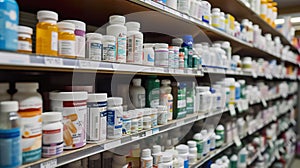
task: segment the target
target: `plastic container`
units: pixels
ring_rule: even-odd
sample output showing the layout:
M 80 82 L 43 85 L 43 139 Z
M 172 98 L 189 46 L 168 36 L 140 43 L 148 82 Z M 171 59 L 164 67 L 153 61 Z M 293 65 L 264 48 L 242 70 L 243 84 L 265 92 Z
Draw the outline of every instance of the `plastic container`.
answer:
M 204 145 L 203 137 L 201 133 L 197 133 L 193 136 L 193 140 L 195 140 L 197 144 L 197 158 L 198 160 L 202 158 L 203 153 Z
M 176 10 L 177 10 L 177 1 L 179 0 L 167 0 L 166 3 L 167 6 L 172 8 Z
M 179 145 L 175 147 L 178 152 L 178 158 L 182 160 L 183 162 L 183 166 L 184 168 L 188 168 L 189 166 L 189 162 L 188 158 L 189 154 L 189 147 L 186 145 L 181 145 L 183 144 Z
M 9 83 L 0 83 L 0 101 L 7 101 L 11 100 L 11 95 L 7 92 L 9 89 Z
M 57 25 L 59 30 L 58 35 L 58 55 L 68 57 L 75 58 L 75 42 L 76 38 L 74 33 L 75 29 L 75 25 L 73 23 L 65 22 L 59 22 Z
M 120 97 L 111 97 L 107 99 L 108 106 L 107 111 L 107 138 L 109 139 L 113 139 L 120 138 L 122 135 L 122 124 L 123 108 L 122 103 L 123 105 L 123 99 Z M 133 120 L 132 123 L 133 125 Z
M 165 153 L 162 153 L 161 161 L 158 165 L 158 168 L 172 168 L 173 166 L 173 158 L 172 153 L 168 152 L 163 152 Z
M 182 12 L 183 13 L 189 14 L 190 6 L 190 4 L 191 0 L 177 0 L 177 10 Z
M 218 125 L 216 129 L 216 135 L 217 135 L 221 136 L 221 140 L 223 144 L 225 141 L 225 129 L 223 125 Z
M 211 16 L 211 4 L 207 1 L 201 1 L 201 6 L 202 8 L 201 12 L 202 10 L 202 21 L 208 24 L 210 24 Z
M 122 124 L 122 134 L 125 135 L 130 135 L 131 133 L 131 123 L 132 123 L 131 119 L 131 115 L 129 111 L 123 111 Z
M 203 129 L 205 130 L 201 130 L 201 132 L 200 132 L 203 137 L 203 143 L 204 141 L 203 150 L 203 156 L 205 156 L 209 153 L 210 149 L 210 138 L 208 134 L 207 130 Z
M 102 60 L 105 61 L 112 62 L 116 62 L 116 38 L 114 36 L 108 35 L 104 35 L 102 36 L 103 50 L 103 55 Z
M 36 26 L 36 54 L 49 55 L 53 56 L 57 56 L 58 52 L 58 25 L 57 27 L 58 14 L 54 12 L 50 11 L 42 10 L 37 12 L 37 17 L 39 21 L 37 25 Z
M 127 39 L 127 29 L 125 25 L 124 27 L 125 21 L 125 16 L 113 15 L 109 17 L 109 21 L 110 25 L 106 28 L 106 31 L 107 35 L 111 35 L 115 37 L 116 39 L 116 62 L 126 63 L 126 57 Z
M 171 93 L 172 89 L 170 85 L 171 83 L 171 81 L 169 80 L 162 80 L 161 82 L 162 86 L 160 88 L 160 105 L 162 105 L 167 106 L 168 118 L 169 121 L 173 119 L 173 97 Z
M 235 89 L 235 79 L 233 78 L 225 78 L 225 81 L 226 87 L 230 89 L 229 102 L 229 104 L 234 104 L 235 102 L 235 97 L 236 99 L 235 94 L 236 90 Z
M 51 104 L 51 109 L 54 111 L 58 111 L 62 112 L 63 117 L 64 131 L 63 135 L 64 139 L 64 149 L 74 149 L 82 147 L 86 145 L 86 139 L 87 117 L 87 104 L 86 102 L 88 97 L 87 92 L 51 92 L 49 98 L 50 96 Z
M 226 27 L 226 22 L 225 13 L 224 12 L 220 12 L 220 30 L 225 31 Z
M 139 167 L 144 168 L 152 168 L 153 166 L 153 157 L 151 155 L 151 150 L 149 149 L 146 149 L 142 150 L 141 162 L 141 166 Z
M 143 64 L 145 65 L 154 66 L 155 53 L 153 48 L 154 46 L 154 44 L 148 43 L 144 43 L 143 46 L 144 46 L 143 51 Z
M 141 86 L 141 79 L 139 78 L 135 78 L 137 79 L 133 79 L 132 82 L 133 85 L 130 87 L 129 92 L 130 98 L 132 103 L 135 108 L 144 108 L 145 106 L 145 101 L 146 103 L 145 99 L 146 95 L 145 96 L 145 91 L 144 87 Z
M 127 28 L 127 63 L 140 64 L 144 63 L 143 62 L 143 33 L 140 32 L 140 23 L 136 22 L 128 22 L 125 24 Z
M 238 168 L 238 156 L 236 155 L 232 155 L 230 159 L 230 168 Z
M 0 138 L 1 148 L 0 163 L 0 167 L 17 167 L 21 166 L 22 162 L 22 157 L 21 136 L 21 131 L 20 120 L 17 113 L 18 109 L 18 102 L 16 101 L 3 101 L 1 102 L 0 103 Z
M 221 11 L 220 8 L 214 8 L 212 9 L 212 13 L 211 15 L 212 21 L 211 25 L 216 28 L 219 29 L 221 29 L 221 23 L 220 23 L 221 21 L 220 16 L 221 18 L 221 13 L 220 15 Z
M 47 112 L 42 114 L 42 119 L 43 123 L 42 130 L 43 135 L 42 138 L 42 156 L 47 158 L 61 154 L 63 151 L 63 140 L 64 142 L 63 135 L 62 112 Z
M 191 81 L 187 81 L 185 82 L 186 84 L 186 113 L 189 114 L 193 114 L 195 112 L 194 108 L 195 90 L 194 92 L 195 84 L 195 83 Z
M 252 58 L 250 57 L 244 57 L 243 61 L 242 66 L 243 71 L 250 72 L 252 72 Z
M 23 53 L 32 53 L 32 39 L 33 29 L 31 27 L 23 26 L 18 26 L 18 52 Z
M 216 144 L 216 148 L 220 148 L 223 144 L 223 141 L 221 136 L 220 135 L 216 135 L 215 138 Z
M 1 27 L 0 36 L 2 37 L 0 41 L 0 50 L 4 50 L 17 51 L 18 47 L 18 34 L 19 14 L 19 8 L 17 2 L 14 0 L 5 0 L 1 1 L 1 13 L 2 19 L 0 23 Z
M 149 116 L 144 116 L 143 119 L 143 129 L 146 130 L 151 129 L 151 117 Z
M 155 44 L 155 56 L 154 63 L 155 61 L 154 65 L 156 66 L 163 67 L 168 67 L 168 52 L 169 52 L 168 48 L 168 44 L 164 43 L 159 43 Z
M 95 93 L 93 94 L 88 94 L 87 105 L 87 140 L 90 141 L 97 141 L 97 142 L 106 140 L 107 120 L 107 114 L 106 116 L 107 106 L 107 93 Z
M 177 119 L 186 117 L 187 112 L 186 109 L 186 85 L 185 83 L 173 82 L 171 84 L 172 88 L 173 102 L 173 119 Z
M 195 141 L 188 141 L 187 143 L 189 147 L 189 164 L 194 164 L 197 160 L 197 149 L 196 145 L 197 147 L 197 142 Z
M 236 64 L 236 71 L 241 71 L 242 65 L 240 58 L 240 56 L 238 55 L 233 55 L 232 58 L 233 60 Z
M 247 160 L 248 152 L 246 148 L 244 148 L 239 152 L 238 157 L 238 161 L 237 166 L 240 168 L 246 168 L 247 166 Z
M 213 132 L 209 132 L 210 146 L 210 151 L 211 151 L 215 150 L 216 146 L 216 134 Z
M 86 36 L 86 58 L 93 60 L 101 61 L 103 53 L 102 35 L 98 33 L 87 33 Z
M 152 150 L 153 162 L 153 166 L 155 167 L 159 166 L 158 165 L 161 161 L 162 154 L 161 150 L 161 146 L 159 145 L 154 145 Z
M 206 113 L 208 112 L 211 105 L 211 95 L 210 88 L 208 87 L 202 86 L 204 87 L 196 87 L 196 101 L 195 99 L 196 105 L 196 111 L 200 113 Z
M 183 37 L 183 41 L 182 48 L 184 49 L 185 55 L 185 68 L 195 68 L 195 65 L 193 65 L 193 39 L 192 35 L 184 35 Z
M 85 37 L 86 31 L 86 24 L 84 22 L 76 20 L 64 20 L 64 22 L 74 23 L 73 24 L 75 25 L 75 29 L 74 33 L 76 38 L 75 39 L 75 56 L 78 58 L 85 58 L 85 47 L 86 41 Z
M 168 58 L 169 62 L 168 63 L 168 68 L 170 69 L 174 68 L 175 64 L 174 59 L 174 50 L 173 46 L 169 46 L 168 50 L 169 48 Z
M 149 76 L 146 81 L 146 86 L 145 84 L 146 92 L 146 107 L 149 107 L 154 108 L 158 106 L 160 102 L 160 80 L 156 78 L 158 77 L 156 76 Z
M 38 83 L 17 82 L 16 85 L 17 92 L 13 96 L 13 100 L 19 101 L 19 109 L 18 113 L 21 119 L 22 137 L 22 144 L 23 154 L 22 152 L 23 160 L 22 158 L 23 163 L 33 162 L 40 159 L 42 154 L 41 152 L 42 138 L 42 121 L 41 117 L 43 101 L 41 95 L 37 91 L 38 87 L 39 87 Z
M 235 82 L 235 100 L 238 101 L 240 100 L 241 96 L 241 86 L 239 82 Z
M 158 125 L 163 125 L 167 124 L 168 120 L 168 115 L 167 106 L 160 105 L 157 107 L 158 113 L 158 117 L 157 119 Z

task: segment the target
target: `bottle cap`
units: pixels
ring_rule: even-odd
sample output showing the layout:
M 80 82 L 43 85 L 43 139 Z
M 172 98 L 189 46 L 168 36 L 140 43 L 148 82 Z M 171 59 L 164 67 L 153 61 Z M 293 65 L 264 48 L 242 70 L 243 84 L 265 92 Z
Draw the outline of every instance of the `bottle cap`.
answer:
M 196 133 L 195 135 L 194 133 L 193 139 L 199 141 L 203 139 L 203 137 L 201 133 Z
M 237 155 L 232 155 L 230 159 L 232 161 L 237 161 L 238 159 Z
M 173 160 L 173 156 L 172 153 L 168 152 L 164 152 L 162 155 L 162 159 L 161 157 L 162 162 L 166 162 L 164 163 L 169 162 Z
M 238 55 L 233 55 L 232 58 L 233 60 L 238 61 L 240 60 L 240 56 Z
M 33 90 L 37 90 L 39 87 L 39 83 L 33 82 L 17 82 L 15 85 L 16 89 L 19 91 L 24 91 Z
M 159 145 L 154 145 L 152 150 L 152 154 L 156 154 L 161 152 L 161 146 Z
M 213 47 L 220 48 L 221 46 L 221 44 L 219 43 L 215 43 L 214 42 Z
M 187 143 L 189 147 L 189 148 L 193 148 L 196 147 L 197 143 L 194 141 L 191 140 L 187 142 Z
M 4 101 L 0 102 L 0 112 L 5 113 L 13 112 L 17 112 L 19 108 L 18 107 L 18 102 L 16 101 Z
M 23 26 L 18 26 L 18 33 L 30 34 L 31 36 L 33 33 L 33 29 L 31 27 Z
M 141 82 L 142 82 L 141 78 L 136 78 L 132 80 L 133 85 L 137 86 L 141 86 Z
M 107 93 L 95 93 L 93 94 L 88 94 L 88 97 L 87 102 L 103 102 L 107 101 Z
M 151 43 L 145 43 L 143 44 L 144 48 L 153 48 L 155 44 Z
M 140 27 L 140 23 L 138 22 L 128 22 L 124 25 L 127 27 L 127 31 L 139 31 Z
M 49 100 L 69 101 L 74 101 L 87 100 L 87 92 L 50 92 L 49 98 L 51 99 Z
M 104 41 L 114 41 L 115 43 L 116 39 L 114 36 L 110 35 L 103 35 L 102 38 Z
M 76 20 L 63 20 L 63 22 L 67 22 L 72 23 L 75 25 L 75 29 L 77 30 L 86 31 L 86 24 L 84 22 Z
M 143 149 L 142 152 L 142 157 L 147 157 L 151 156 L 151 150 L 149 149 Z
M 224 131 L 225 129 L 223 125 L 218 125 L 216 129 L 218 131 Z
M 64 22 L 62 21 L 63 22 L 58 22 L 57 25 L 59 29 L 65 29 L 75 31 L 75 25 L 72 23 L 68 22 Z
M 208 132 L 206 131 L 208 130 L 204 129 L 203 130 L 202 129 L 200 133 L 204 136 L 206 136 Z
M 62 119 L 62 113 L 60 112 L 44 112 L 46 113 L 42 113 L 42 121 L 45 122 L 50 122 L 61 121 Z
M 111 97 L 107 98 L 108 107 L 109 106 L 118 106 L 123 104 L 123 98 L 121 97 Z
M 221 12 L 220 8 L 214 8 L 213 7 L 212 12 L 216 12 L 220 13 Z
M 210 88 L 210 92 L 213 94 L 217 92 L 216 91 L 214 88 Z
M 181 144 L 181 145 L 176 146 L 176 150 L 177 150 L 179 154 L 184 154 L 188 153 L 189 147 L 186 145 Z
M 9 88 L 9 83 L 0 83 L 0 93 L 5 92 L 6 93 Z
M 168 44 L 166 43 L 156 43 L 155 46 L 156 49 L 161 48 L 168 48 Z
M 113 15 L 109 17 L 109 23 L 112 24 L 120 24 L 124 25 L 125 23 L 125 17 L 123 16 L 117 15 Z
M 45 10 L 41 10 L 37 12 L 37 16 L 38 20 L 50 19 L 53 20 L 57 21 L 58 19 L 58 14 L 56 12 Z
M 192 35 L 186 35 L 184 36 L 183 37 L 183 44 L 187 45 L 188 46 L 192 46 L 193 44 L 193 39 Z
M 98 40 L 102 40 L 102 34 L 98 33 L 87 33 L 86 35 L 86 39 L 89 40 L 94 39 Z
M 162 80 L 161 83 L 163 85 L 170 85 L 171 83 L 171 81 L 169 80 Z

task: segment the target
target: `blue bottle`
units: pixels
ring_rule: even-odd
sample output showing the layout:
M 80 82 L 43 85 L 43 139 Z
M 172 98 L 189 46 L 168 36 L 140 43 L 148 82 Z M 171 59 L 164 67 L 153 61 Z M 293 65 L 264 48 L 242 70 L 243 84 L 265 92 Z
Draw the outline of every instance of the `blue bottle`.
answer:
M 0 50 L 3 50 L 16 51 L 18 47 L 18 34 L 19 14 L 19 10 L 17 2 L 14 0 L 3 0 L 1 1 L 0 2 Z

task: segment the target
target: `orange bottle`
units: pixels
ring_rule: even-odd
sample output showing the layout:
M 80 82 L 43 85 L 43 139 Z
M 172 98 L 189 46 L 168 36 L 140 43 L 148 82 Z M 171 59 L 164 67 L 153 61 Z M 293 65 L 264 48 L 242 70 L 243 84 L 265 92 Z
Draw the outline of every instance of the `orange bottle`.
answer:
M 58 25 L 59 30 L 58 37 L 58 55 L 61 56 L 73 58 L 75 58 L 75 45 L 76 37 L 74 33 L 75 29 L 75 25 L 73 23 L 65 22 L 59 22 Z

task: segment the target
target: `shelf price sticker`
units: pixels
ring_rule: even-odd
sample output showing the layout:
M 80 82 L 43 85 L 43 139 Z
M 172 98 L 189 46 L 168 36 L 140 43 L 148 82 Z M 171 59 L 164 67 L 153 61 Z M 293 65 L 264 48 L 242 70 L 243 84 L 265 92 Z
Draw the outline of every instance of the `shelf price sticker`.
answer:
M 57 159 L 53 159 L 48 161 L 47 161 L 40 164 L 40 168 L 53 168 L 57 167 Z
M 178 121 L 176 124 L 177 127 L 181 126 L 185 124 L 184 120 L 180 120 L 182 121 Z
M 79 60 L 79 64 L 80 68 L 84 68 L 91 69 L 91 68 L 96 69 L 99 67 L 99 63 L 98 62 L 90 61 L 83 60 Z
M 151 136 L 152 134 L 152 130 L 149 130 L 145 132 L 145 136 Z
M 231 117 L 232 116 L 236 116 L 236 112 L 235 108 L 233 104 L 229 104 L 229 109 Z
M 114 148 L 121 145 L 121 140 L 117 140 L 104 144 L 104 150 L 106 150 Z
M 63 66 L 63 59 L 62 58 L 50 57 L 45 57 L 44 59 L 45 65 L 52 66 Z

